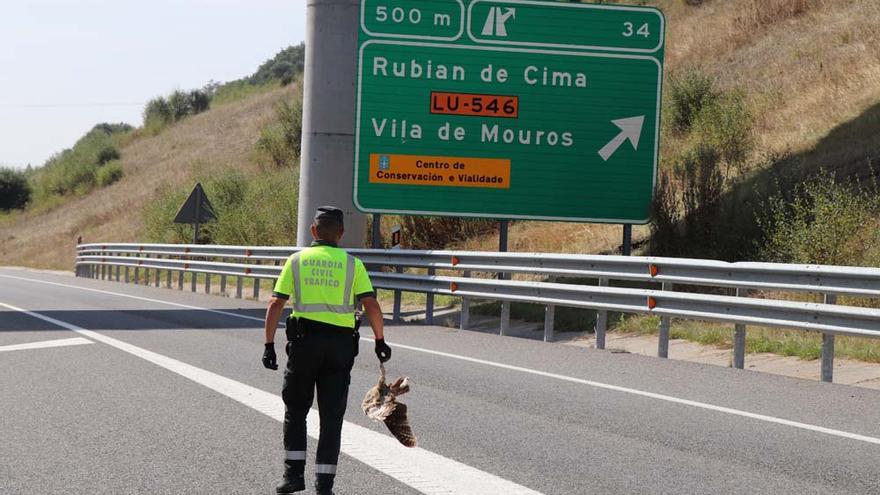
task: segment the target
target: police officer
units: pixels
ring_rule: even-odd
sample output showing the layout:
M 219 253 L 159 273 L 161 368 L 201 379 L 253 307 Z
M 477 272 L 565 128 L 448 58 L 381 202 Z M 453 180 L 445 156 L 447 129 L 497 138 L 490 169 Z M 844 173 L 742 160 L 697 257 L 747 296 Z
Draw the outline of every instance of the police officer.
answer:
M 319 495 L 331 494 L 339 455 L 343 417 L 346 408 L 351 369 L 358 350 L 359 337 L 355 319 L 356 300 L 362 304 L 375 336 L 375 352 L 381 363 L 390 359 L 391 350 L 384 341 L 382 313 L 363 263 L 336 246 L 344 231 L 342 210 L 327 206 L 318 208 L 310 230 L 315 240 L 309 248 L 294 254 L 288 259 L 277 282 L 266 314 L 265 327 L 266 344 L 262 360 L 265 368 L 278 369 L 274 341 L 277 323 L 287 299 L 292 299 L 293 311 L 287 322 L 287 367 L 284 377 L 282 396 L 286 407 L 284 422 L 285 474 L 281 484 L 276 488 L 279 495 L 305 490 L 304 473 L 306 454 L 306 417 L 311 407 L 316 385 L 320 422 L 320 436 L 317 447 L 315 488 Z

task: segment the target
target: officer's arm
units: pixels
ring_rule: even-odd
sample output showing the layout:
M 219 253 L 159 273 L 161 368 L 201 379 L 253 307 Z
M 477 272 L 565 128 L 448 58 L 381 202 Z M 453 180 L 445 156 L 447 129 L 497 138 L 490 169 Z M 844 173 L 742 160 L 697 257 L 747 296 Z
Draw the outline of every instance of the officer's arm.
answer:
M 266 343 L 274 343 L 274 340 L 278 322 L 287 299 L 276 297 L 272 297 L 266 312 L 265 327 L 264 325 L 265 333 Z
M 374 334 L 375 339 L 384 339 L 384 328 L 383 315 L 379 304 L 377 300 L 374 296 L 367 296 L 360 299 Z

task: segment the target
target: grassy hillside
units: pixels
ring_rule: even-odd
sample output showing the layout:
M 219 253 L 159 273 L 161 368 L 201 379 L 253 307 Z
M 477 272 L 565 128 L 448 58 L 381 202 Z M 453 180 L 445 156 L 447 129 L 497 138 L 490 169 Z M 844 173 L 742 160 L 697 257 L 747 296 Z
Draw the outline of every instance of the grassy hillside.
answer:
M 168 127 L 156 135 L 135 131 L 119 149 L 123 178 L 109 187 L 98 189 L 85 196 L 68 198 L 48 210 L 37 209 L 0 217 L 0 264 L 21 265 L 46 268 L 71 269 L 76 239 L 81 235 L 85 241 L 113 240 L 122 242 L 143 241 L 145 233 L 144 217 L 149 205 L 166 191 L 191 188 L 196 178 L 221 175 L 224 170 L 234 169 L 248 175 L 261 172 L 261 159 L 255 151 L 262 130 L 274 121 L 277 102 L 294 94 L 295 85 L 286 87 L 267 89 L 241 100 L 216 106 L 207 112 L 193 116 Z

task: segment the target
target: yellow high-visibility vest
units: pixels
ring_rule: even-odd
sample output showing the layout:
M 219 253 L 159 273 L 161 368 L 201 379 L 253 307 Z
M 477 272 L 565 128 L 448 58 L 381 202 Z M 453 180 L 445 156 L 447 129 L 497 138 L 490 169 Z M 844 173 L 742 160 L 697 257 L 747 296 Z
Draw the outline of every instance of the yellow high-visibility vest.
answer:
M 275 297 L 288 297 L 292 300 L 293 316 L 353 329 L 357 297 L 373 293 L 373 289 L 366 270 L 362 262 L 341 249 L 331 245 L 321 243 L 294 254 L 288 258 L 275 285 L 274 292 Z

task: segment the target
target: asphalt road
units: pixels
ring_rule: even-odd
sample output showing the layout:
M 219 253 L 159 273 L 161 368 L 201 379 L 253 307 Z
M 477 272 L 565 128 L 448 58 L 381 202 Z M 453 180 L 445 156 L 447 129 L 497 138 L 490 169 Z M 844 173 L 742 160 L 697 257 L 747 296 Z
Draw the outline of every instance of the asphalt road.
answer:
M 426 326 L 388 326 L 385 334 L 394 351 L 388 374 L 411 376 L 412 392 L 404 398 L 420 443 L 415 452 L 396 445 L 382 426 L 369 422 L 360 411 L 359 402 L 378 377 L 371 342 L 365 339 L 353 371 L 337 494 L 498 493 L 586 494 L 599 493 L 772 493 L 823 494 L 880 492 L 880 392 L 745 371 Z M 272 494 L 282 472 L 281 424 L 279 420 L 281 373 L 262 368 L 262 303 L 27 271 L 0 268 L 0 494 L 126 494 Z M 26 348 L 60 340 L 63 346 Z

